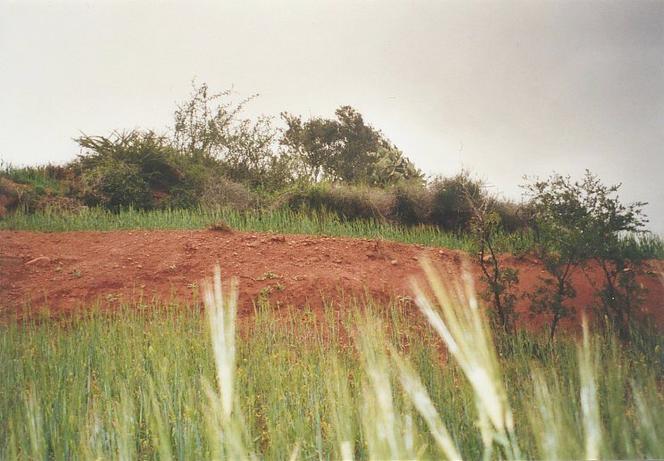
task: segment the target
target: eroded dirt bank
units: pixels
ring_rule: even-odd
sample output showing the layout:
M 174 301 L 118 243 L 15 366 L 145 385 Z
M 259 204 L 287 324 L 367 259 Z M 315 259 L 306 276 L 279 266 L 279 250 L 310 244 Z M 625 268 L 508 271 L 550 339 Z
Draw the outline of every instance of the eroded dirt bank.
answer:
M 36 308 L 46 305 L 52 313 L 66 313 L 98 301 L 109 307 L 124 302 L 149 301 L 154 298 L 190 301 L 196 299 L 201 281 L 210 275 L 213 266 L 219 262 L 224 277 L 239 276 L 241 293 L 240 315 L 253 312 L 252 302 L 260 296 L 267 297 L 273 305 L 287 305 L 320 307 L 323 299 L 334 300 L 346 295 L 371 295 L 379 300 L 412 295 L 410 281 L 421 274 L 419 260 L 429 258 L 439 266 L 444 276 L 458 277 L 467 254 L 458 251 L 372 240 L 254 233 L 202 231 L 134 231 L 45 233 L 2 231 L 0 237 L 0 317 L 22 317 L 28 312 L 27 305 Z M 660 326 L 664 326 L 664 290 L 654 267 L 649 265 L 639 280 L 648 290 L 644 310 L 653 315 Z M 532 291 L 543 271 L 541 265 L 532 258 L 507 258 L 509 264 L 519 269 L 519 293 Z M 590 269 L 573 275 L 578 294 L 573 303 L 578 309 L 593 302 L 593 284 L 599 281 L 597 272 Z M 527 312 L 528 300 L 519 299 L 517 311 Z M 546 320 L 523 314 L 521 320 L 536 323 Z M 480 273 L 473 266 L 475 277 Z

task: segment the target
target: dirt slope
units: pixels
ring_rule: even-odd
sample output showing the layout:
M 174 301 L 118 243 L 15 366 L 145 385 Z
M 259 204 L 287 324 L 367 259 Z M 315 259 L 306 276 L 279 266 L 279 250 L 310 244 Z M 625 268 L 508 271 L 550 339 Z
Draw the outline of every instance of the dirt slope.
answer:
M 64 313 L 98 300 L 110 306 L 126 301 L 161 299 L 196 300 L 201 280 L 210 275 L 213 264 L 220 263 L 224 277 L 239 276 L 241 292 L 241 314 L 251 313 L 253 300 L 264 295 L 275 305 L 320 306 L 323 299 L 338 299 L 344 295 L 361 295 L 368 293 L 379 299 L 411 295 L 410 279 L 420 275 L 419 260 L 426 256 L 439 265 L 444 275 L 457 277 L 466 254 L 457 251 L 373 240 L 251 233 L 203 231 L 137 231 L 41 233 L 2 231 L 0 238 L 0 316 L 23 317 L 29 304 L 34 308 L 47 305 L 51 312 Z M 650 269 L 640 280 L 649 289 L 646 310 L 654 315 L 660 325 L 664 325 L 664 290 L 654 271 Z M 508 258 L 507 262 L 520 270 L 520 292 L 531 292 L 543 270 L 536 260 Z M 593 300 L 592 280 L 597 278 L 592 270 L 586 273 L 576 272 L 574 280 L 578 293 L 574 303 L 578 307 L 589 305 Z M 518 310 L 527 311 L 528 301 L 520 300 Z M 524 317 L 527 321 L 538 323 L 546 319 Z

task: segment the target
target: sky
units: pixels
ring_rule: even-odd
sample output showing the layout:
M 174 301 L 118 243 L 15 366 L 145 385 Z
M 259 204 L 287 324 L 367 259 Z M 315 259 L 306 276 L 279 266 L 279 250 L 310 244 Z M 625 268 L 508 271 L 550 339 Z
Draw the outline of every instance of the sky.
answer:
M 553 171 L 579 178 L 588 168 L 609 184 L 622 183 L 621 198 L 625 201 L 646 201 L 652 231 L 664 233 L 664 1 L 577 2 L 359 1 L 217 1 L 213 2 L 95 1 L 0 1 L 0 160 L 15 165 L 61 163 L 73 159 L 80 151 L 73 139 L 83 133 L 100 136 L 115 130 L 141 128 L 165 131 L 172 123 L 174 107 L 190 95 L 192 78 L 216 90 L 232 89 L 237 97 L 260 94 L 248 107 L 247 115 L 290 113 L 332 117 L 336 107 L 351 104 L 429 175 L 452 175 L 464 168 L 488 182 L 496 193 L 519 200 L 524 175 L 546 177 Z

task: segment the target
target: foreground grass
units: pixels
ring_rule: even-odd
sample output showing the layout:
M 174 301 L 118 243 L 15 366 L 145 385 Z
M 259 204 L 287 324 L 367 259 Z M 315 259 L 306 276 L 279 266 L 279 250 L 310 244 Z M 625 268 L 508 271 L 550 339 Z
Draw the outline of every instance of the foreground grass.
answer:
M 230 310 L 219 310 L 212 320 L 212 346 L 205 314 L 185 306 L 127 308 L 111 315 L 93 311 L 84 317 L 50 322 L 9 323 L 0 328 L 0 459 L 195 459 L 255 457 L 273 459 L 331 459 L 405 457 L 440 459 L 454 450 L 463 458 L 584 458 L 592 448 L 603 458 L 664 457 L 664 440 L 656 428 L 664 427 L 664 403 L 660 390 L 663 372 L 660 335 L 640 335 L 632 346 L 622 347 L 611 334 L 591 335 L 583 348 L 572 338 L 561 338 L 553 345 L 525 332 L 510 338 L 498 338 L 495 350 L 483 327 L 461 310 L 443 317 L 456 346 L 454 359 L 444 354 L 441 340 L 409 306 L 366 306 L 327 307 L 321 316 L 306 309 L 275 314 L 266 305 L 258 309 L 255 317 L 239 328 L 237 344 L 233 341 L 234 318 Z M 596 431 L 599 439 L 588 438 Z
M 204 229 L 217 222 L 222 221 L 239 231 L 269 232 L 382 239 L 406 243 L 455 249 L 473 252 L 475 247 L 471 237 L 442 231 L 432 226 L 403 227 L 377 221 L 343 220 L 334 214 L 295 212 L 282 209 L 263 212 L 241 212 L 225 209 L 185 209 L 148 211 L 126 210 L 116 214 L 100 209 L 92 209 L 81 212 L 73 213 L 51 213 L 47 212 L 29 213 L 16 213 L 0 219 L 0 230 L 21 230 L 50 232 L 73 231 L 101 231 L 143 229 L 153 230 L 162 229 Z M 532 236 L 527 232 L 500 235 L 496 240 L 499 251 L 517 254 L 527 251 L 533 244 Z M 646 235 L 638 239 L 626 238 L 637 251 L 647 257 L 664 259 L 664 243 L 658 236 Z

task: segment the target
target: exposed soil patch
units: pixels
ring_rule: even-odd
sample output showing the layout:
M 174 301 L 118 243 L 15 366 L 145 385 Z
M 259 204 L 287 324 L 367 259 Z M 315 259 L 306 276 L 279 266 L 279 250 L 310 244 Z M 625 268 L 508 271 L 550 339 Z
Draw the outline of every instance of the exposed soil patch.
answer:
M 316 309 L 326 300 L 337 301 L 343 297 L 369 295 L 379 300 L 411 296 L 411 278 L 422 276 L 418 261 L 427 257 L 437 264 L 444 276 L 459 277 L 466 254 L 458 251 L 372 240 L 203 230 L 199 231 L 134 231 L 45 233 L 0 231 L 0 317 L 22 317 L 46 305 L 51 313 L 59 314 L 86 307 L 95 302 L 111 307 L 123 303 L 149 302 L 154 299 L 199 302 L 201 281 L 211 275 L 213 266 L 218 262 L 224 277 L 237 276 L 241 282 L 240 315 L 251 314 L 255 300 L 263 296 L 274 306 L 302 306 L 307 304 Z M 648 290 L 644 311 L 652 315 L 659 326 L 664 326 L 664 290 L 653 265 L 648 264 L 639 280 Z M 521 293 L 532 291 L 543 271 L 539 262 L 531 258 L 506 257 L 510 265 L 519 269 L 521 281 L 519 287 Z M 591 269 L 573 275 L 578 294 L 573 303 L 578 310 L 593 303 L 593 283 L 599 283 L 598 273 Z M 527 316 L 528 300 L 521 299 L 517 307 L 524 320 L 535 326 L 546 319 Z M 478 269 L 471 263 L 472 271 L 479 280 Z

